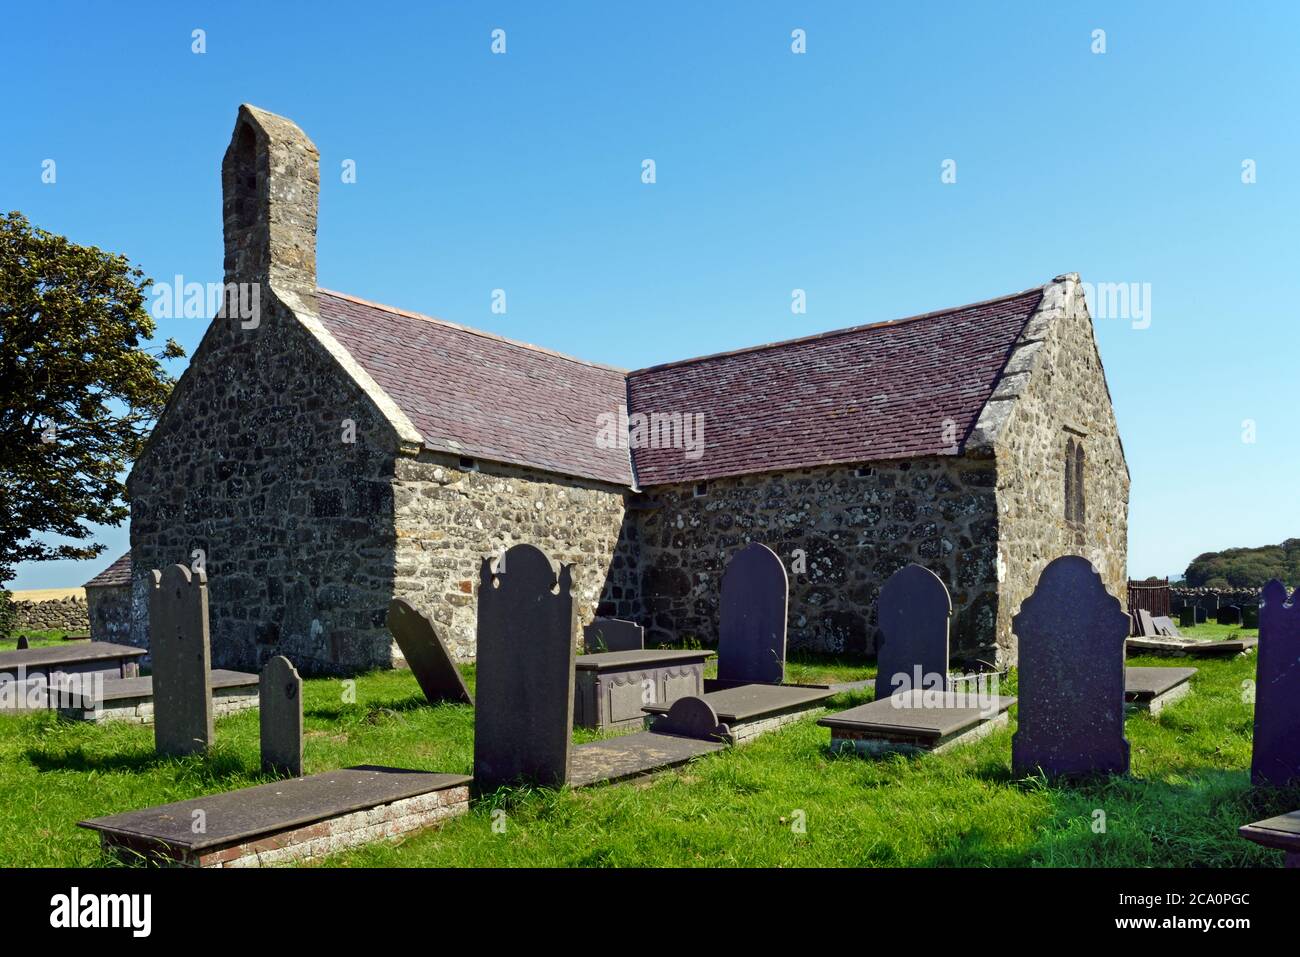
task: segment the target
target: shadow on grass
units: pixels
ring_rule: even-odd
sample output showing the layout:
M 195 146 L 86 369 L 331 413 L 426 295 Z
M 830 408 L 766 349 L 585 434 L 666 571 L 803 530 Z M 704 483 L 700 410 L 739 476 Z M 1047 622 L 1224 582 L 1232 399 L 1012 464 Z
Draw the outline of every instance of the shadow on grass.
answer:
M 29 763 L 41 773 L 68 771 L 84 773 L 121 771 L 144 772 L 183 762 L 197 770 L 203 780 L 218 781 L 233 777 L 248 777 L 251 771 L 238 756 L 227 752 L 214 752 L 205 757 L 197 756 L 182 758 L 160 755 L 152 751 L 95 755 L 87 754 L 84 748 L 78 747 L 66 751 L 50 752 L 35 748 L 28 748 L 24 754 Z
M 351 718 L 358 719 L 366 723 L 374 723 L 382 717 L 426 709 L 449 707 L 462 707 L 472 711 L 472 707 L 458 702 L 450 702 L 442 701 L 431 704 L 421 692 L 401 699 L 392 699 L 368 702 L 364 704 L 341 704 L 334 706 L 313 706 L 304 709 L 304 717 L 335 721 Z

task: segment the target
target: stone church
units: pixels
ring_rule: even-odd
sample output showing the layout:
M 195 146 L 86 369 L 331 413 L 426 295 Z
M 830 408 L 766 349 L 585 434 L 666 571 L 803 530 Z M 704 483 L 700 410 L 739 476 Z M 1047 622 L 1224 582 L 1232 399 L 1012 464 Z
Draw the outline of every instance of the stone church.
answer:
M 790 647 L 829 652 L 872 652 L 878 588 L 895 569 L 914 560 L 937 572 L 952 593 L 954 658 L 1003 665 L 1016 660 L 1010 621 L 1046 563 L 1067 552 L 1091 558 L 1113 595 L 1124 599 L 1129 475 L 1092 326 L 1077 275 L 976 304 L 628 372 L 318 287 L 315 264 L 318 151 L 296 124 L 243 105 L 222 165 L 227 305 L 208 329 L 130 476 L 132 641 L 148 644 L 145 587 L 150 568 L 202 559 L 209 577 L 214 665 L 251 668 L 280 653 L 311 673 L 341 673 L 392 665 L 398 654 L 384 624 L 389 599 L 404 596 L 431 615 L 458 657 L 474 658 L 477 563 L 521 541 L 536 544 L 554 560 L 576 563 L 574 589 L 581 616 L 612 615 L 644 623 L 648 642 L 716 642 L 720 577 L 730 554 L 751 540 L 768 544 L 788 563 Z M 231 295 L 257 289 L 255 314 L 234 308 Z

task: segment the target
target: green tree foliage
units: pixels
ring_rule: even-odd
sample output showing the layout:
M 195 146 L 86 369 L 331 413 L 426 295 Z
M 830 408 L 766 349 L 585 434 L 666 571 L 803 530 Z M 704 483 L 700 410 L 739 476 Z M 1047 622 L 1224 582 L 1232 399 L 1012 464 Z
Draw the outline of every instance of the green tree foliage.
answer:
M 92 532 L 83 522 L 117 526 L 128 516 L 123 476 L 166 402 L 173 383 L 158 360 L 183 356 L 183 351 L 172 339 L 156 350 L 140 346 L 154 334 L 154 322 L 143 305 L 150 281 L 123 256 L 79 245 L 35 227 L 16 211 L 0 218 L 0 584 L 12 579 L 16 562 L 95 557 L 104 547 L 88 541 Z M 37 534 L 53 534 L 73 541 L 52 545 L 33 539 Z
M 1278 545 L 1253 548 L 1235 548 L 1217 552 L 1207 552 L 1196 557 L 1186 569 L 1186 581 L 1189 586 L 1259 588 L 1275 577 L 1291 587 L 1300 584 L 1300 538 L 1291 538 Z

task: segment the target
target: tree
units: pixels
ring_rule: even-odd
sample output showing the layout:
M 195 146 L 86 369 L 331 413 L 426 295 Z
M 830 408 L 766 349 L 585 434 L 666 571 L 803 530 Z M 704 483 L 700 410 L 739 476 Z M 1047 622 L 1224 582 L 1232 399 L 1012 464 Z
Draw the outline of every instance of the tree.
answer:
M 12 578 L 16 562 L 95 558 L 105 546 L 88 541 L 92 532 L 83 522 L 118 526 L 128 515 L 122 474 L 142 449 L 148 432 L 167 401 L 173 382 L 158 360 L 183 356 L 183 350 L 170 338 L 161 348 L 141 348 L 154 332 L 154 321 L 143 306 L 150 281 L 123 256 L 75 243 L 32 226 L 19 212 L 0 217 L 0 436 L 0 585 Z M 73 544 L 49 544 L 32 539 L 42 532 L 71 539 Z

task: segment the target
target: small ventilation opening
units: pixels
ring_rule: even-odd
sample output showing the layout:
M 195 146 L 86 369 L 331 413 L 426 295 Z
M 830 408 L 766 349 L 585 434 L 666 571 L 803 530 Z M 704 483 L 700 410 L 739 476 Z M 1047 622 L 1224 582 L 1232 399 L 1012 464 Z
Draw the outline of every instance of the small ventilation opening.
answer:
M 694 497 L 703 497 L 707 495 L 708 491 L 708 482 L 701 482 L 696 484 L 694 491 Z
M 459 458 L 459 466 L 462 470 L 469 471 L 478 471 L 479 467 L 475 458 L 463 456 Z

